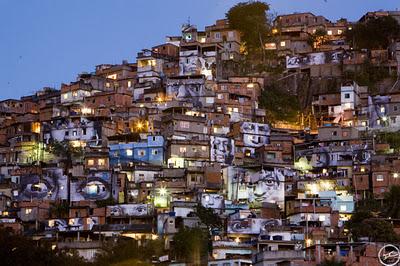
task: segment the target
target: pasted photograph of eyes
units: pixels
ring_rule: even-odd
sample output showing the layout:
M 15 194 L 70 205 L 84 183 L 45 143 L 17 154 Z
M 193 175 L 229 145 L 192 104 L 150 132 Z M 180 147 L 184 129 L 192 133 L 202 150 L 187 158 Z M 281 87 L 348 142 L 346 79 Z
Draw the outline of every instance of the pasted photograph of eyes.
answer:
M 110 187 L 109 179 L 105 179 L 101 177 L 95 176 L 91 176 L 86 179 L 76 181 L 71 183 L 71 201 L 90 200 L 100 200 L 109 198 L 111 192 Z
M 148 206 L 145 204 L 125 204 L 123 205 L 109 206 L 110 215 L 113 216 L 143 216 L 148 214 L 149 212 Z
M 62 169 L 53 169 L 45 171 L 42 175 L 27 175 L 21 177 L 19 198 L 20 200 L 43 199 L 53 200 L 58 199 L 67 199 L 67 181 L 66 177 L 62 175 Z
M 96 199 L 94 200 L 108 198 L 109 196 L 109 190 L 108 186 L 109 186 L 107 183 L 100 179 L 91 179 L 93 180 L 89 181 L 85 184 L 83 184 L 83 186 L 80 192 L 86 199 Z

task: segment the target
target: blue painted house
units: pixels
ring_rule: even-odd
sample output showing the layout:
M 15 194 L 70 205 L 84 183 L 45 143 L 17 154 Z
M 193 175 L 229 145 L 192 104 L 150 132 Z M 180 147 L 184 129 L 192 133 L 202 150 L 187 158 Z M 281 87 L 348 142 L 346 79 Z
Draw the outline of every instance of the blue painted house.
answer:
M 163 165 L 164 159 L 164 140 L 163 136 L 157 135 L 149 135 L 146 139 L 136 142 L 123 143 L 117 144 L 113 144 L 109 145 L 110 153 L 110 165 L 115 166 L 119 164 L 140 163 L 148 163 L 154 165 Z

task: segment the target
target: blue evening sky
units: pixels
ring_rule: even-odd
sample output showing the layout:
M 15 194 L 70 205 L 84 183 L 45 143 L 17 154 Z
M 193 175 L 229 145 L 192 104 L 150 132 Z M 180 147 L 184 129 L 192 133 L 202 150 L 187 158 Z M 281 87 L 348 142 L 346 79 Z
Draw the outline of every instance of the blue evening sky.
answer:
M 242 1 L 228 0 L 62 0 L 0 0 L 0 99 L 15 98 L 32 93 L 46 86 L 58 88 L 62 82 L 66 83 L 75 80 L 77 73 L 84 71 L 91 72 L 98 63 L 120 63 L 125 59 L 134 63 L 137 51 L 162 43 L 166 35 L 179 35 L 180 26 L 190 17 L 190 21 L 201 29 L 213 23 L 217 18 L 223 18 L 230 6 Z M 368 11 L 400 9 L 400 0 L 269 0 L 272 10 L 278 14 L 309 11 L 319 15 L 323 15 L 332 20 L 344 17 L 354 21 Z

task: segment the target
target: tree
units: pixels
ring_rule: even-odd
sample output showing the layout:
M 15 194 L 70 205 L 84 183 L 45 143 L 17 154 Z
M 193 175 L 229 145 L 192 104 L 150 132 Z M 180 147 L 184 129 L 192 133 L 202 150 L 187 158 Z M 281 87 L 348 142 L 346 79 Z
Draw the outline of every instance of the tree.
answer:
M 242 40 L 249 55 L 255 58 L 262 55 L 264 62 L 265 58 L 265 52 L 264 45 L 267 38 L 270 34 L 270 26 L 268 22 L 267 13 L 269 9 L 269 5 L 267 3 L 259 1 L 248 1 L 239 3 L 232 7 L 226 14 L 228 20 L 231 27 L 241 32 L 242 36 Z
M 389 190 L 384 196 L 384 206 L 385 204 L 384 212 L 386 217 L 392 217 L 390 218 L 400 219 L 400 186 L 396 185 L 397 186 L 391 186 Z
M 96 256 L 95 265 L 103 266 L 110 265 L 151 265 L 152 257 L 157 257 L 163 255 L 163 240 L 150 240 L 146 241 L 143 245 L 139 245 L 139 241 L 132 239 L 124 239 L 120 238 L 117 242 L 111 241 L 104 246 L 105 248 L 104 252 L 101 253 Z
M 30 265 L 34 266 L 53 265 L 65 266 L 70 265 L 90 265 L 81 258 L 74 254 L 67 254 L 54 250 L 48 245 L 38 245 L 33 241 L 23 236 L 15 235 L 12 231 L 4 229 L 0 229 L 0 249 L 1 265 L 8 266 L 21 266 Z
M 323 44 L 327 41 L 327 31 L 323 28 L 318 28 L 310 37 L 308 42 L 313 48 L 317 48 Z
M 400 37 L 400 26 L 396 20 L 390 16 L 381 17 L 370 19 L 366 22 L 359 22 L 351 28 L 346 31 L 345 35 L 348 42 L 353 44 L 353 47 L 357 49 L 387 49 L 389 45 L 392 40 Z
M 206 208 L 201 205 L 198 205 L 196 211 L 196 213 L 202 223 L 207 226 L 208 230 L 211 232 L 212 229 L 221 229 L 223 225 L 222 224 L 220 217 L 215 213 L 213 209 L 209 208 Z
M 357 240 L 363 237 L 367 237 L 370 241 L 393 242 L 398 241 L 398 238 L 393 228 L 392 224 L 386 221 L 381 218 L 377 218 L 373 216 L 372 212 L 367 210 L 357 210 L 352 216 L 350 220 L 346 224 L 346 226 L 350 231 L 353 237 Z
M 299 111 L 300 113 L 300 105 L 298 97 L 294 96 L 289 93 L 281 91 L 278 87 L 276 83 L 266 86 L 262 92 L 260 99 L 260 106 L 266 110 L 266 116 L 267 120 L 272 122 L 276 121 L 280 121 L 297 122 Z
M 204 262 L 208 255 L 208 233 L 200 228 L 190 228 L 184 227 L 180 228 L 179 232 L 174 235 L 174 253 L 177 259 L 182 260 L 189 263 L 193 263 L 195 265 L 203 265 Z

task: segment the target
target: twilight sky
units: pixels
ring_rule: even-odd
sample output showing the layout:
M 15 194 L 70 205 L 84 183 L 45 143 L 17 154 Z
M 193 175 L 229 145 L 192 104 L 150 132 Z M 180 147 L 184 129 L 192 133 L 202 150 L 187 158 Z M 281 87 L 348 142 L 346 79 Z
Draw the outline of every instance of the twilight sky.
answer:
M 216 19 L 223 18 L 230 7 L 241 1 L 233 0 L 76 0 L 0 0 L 0 99 L 15 98 L 32 93 L 46 86 L 58 88 L 62 82 L 66 83 L 75 80 L 77 74 L 83 71 L 92 72 L 96 65 L 103 63 L 121 63 L 124 58 L 134 63 L 137 51 L 162 43 L 166 35 L 179 35 L 180 26 L 190 18 L 191 23 L 197 25 L 201 31 L 205 25 L 212 25 Z M 354 21 L 367 11 L 400 9 L 400 0 L 266 0 L 276 14 L 310 11 L 317 15 L 323 15 L 332 20 L 344 17 Z

